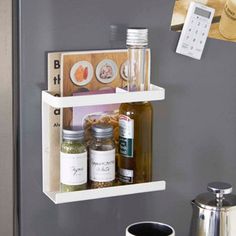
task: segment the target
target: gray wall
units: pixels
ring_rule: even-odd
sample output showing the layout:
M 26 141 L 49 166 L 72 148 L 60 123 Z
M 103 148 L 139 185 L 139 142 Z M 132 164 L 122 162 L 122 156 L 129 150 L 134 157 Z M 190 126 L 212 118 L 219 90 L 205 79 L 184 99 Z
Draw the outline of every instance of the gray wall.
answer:
M 165 222 L 171 224 L 176 230 L 178 235 L 187 236 L 192 212 L 190 202 L 197 194 L 205 191 L 208 182 L 216 180 L 223 180 L 232 183 L 236 188 L 236 160 L 236 108 L 235 104 L 236 100 L 236 44 L 209 39 L 202 60 L 198 61 L 175 54 L 175 50 L 179 34 L 174 32 L 170 32 L 169 28 L 174 1 L 160 0 L 49 0 L 21 0 L 20 85 L 20 107 L 21 111 L 20 122 L 21 149 L 20 156 L 20 175 L 21 181 L 20 196 L 21 236 L 28 236 L 74 235 L 89 236 L 93 235 L 106 236 L 123 236 L 126 225 L 141 220 L 152 220 Z M 55 205 L 42 193 L 41 158 L 41 90 L 46 88 L 46 52 L 57 50 L 76 50 L 109 48 L 109 25 L 114 23 L 125 24 L 131 26 L 147 26 L 150 30 L 150 46 L 152 50 L 152 82 L 166 88 L 166 100 L 161 102 L 155 102 L 155 131 L 154 148 L 155 158 L 154 162 L 155 178 L 167 180 L 167 190 L 162 192 L 148 193 L 129 196 L 59 205 Z

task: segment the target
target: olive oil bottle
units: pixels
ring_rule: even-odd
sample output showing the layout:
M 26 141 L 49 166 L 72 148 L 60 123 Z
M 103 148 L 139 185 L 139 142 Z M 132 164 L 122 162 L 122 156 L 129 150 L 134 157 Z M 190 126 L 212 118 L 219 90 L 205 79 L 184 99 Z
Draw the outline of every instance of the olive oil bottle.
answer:
M 150 102 L 136 102 L 134 103 L 125 103 L 120 105 L 119 128 L 120 132 L 119 141 L 119 168 L 118 173 L 119 181 L 124 184 L 148 182 L 152 180 L 152 142 L 153 110 Z M 149 78 L 146 78 L 145 70 L 146 66 L 145 57 L 146 59 L 146 50 L 148 41 L 147 37 L 148 33 L 148 29 L 138 28 L 127 29 L 128 62 L 128 92 L 137 91 L 149 90 Z

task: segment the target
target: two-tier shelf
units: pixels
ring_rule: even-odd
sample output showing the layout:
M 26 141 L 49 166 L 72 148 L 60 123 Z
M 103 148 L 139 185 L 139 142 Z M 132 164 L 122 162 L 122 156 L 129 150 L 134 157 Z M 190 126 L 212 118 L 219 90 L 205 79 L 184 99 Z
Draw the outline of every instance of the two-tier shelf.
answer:
M 113 104 L 129 102 L 150 101 L 154 101 L 163 100 L 165 97 L 165 90 L 162 88 L 151 84 L 150 91 L 126 92 L 128 91 L 118 88 L 116 89 L 116 93 L 79 96 L 63 97 L 58 97 L 54 96 L 47 91 L 42 91 L 42 143 L 43 147 L 42 151 L 43 171 L 42 175 L 43 177 L 43 192 L 56 204 L 79 201 L 102 198 L 126 195 L 140 193 L 148 192 L 165 190 L 166 186 L 165 181 L 154 181 L 147 183 L 134 184 L 110 187 L 95 189 L 91 189 L 73 192 L 61 192 L 52 188 L 50 183 L 53 181 L 53 174 L 51 173 L 52 169 L 49 165 L 52 165 L 53 161 L 48 150 L 48 133 L 49 113 L 50 107 L 57 108 L 63 108 L 87 106 L 94 105 Z M 59 152 L 58 157 L 59 159 Z

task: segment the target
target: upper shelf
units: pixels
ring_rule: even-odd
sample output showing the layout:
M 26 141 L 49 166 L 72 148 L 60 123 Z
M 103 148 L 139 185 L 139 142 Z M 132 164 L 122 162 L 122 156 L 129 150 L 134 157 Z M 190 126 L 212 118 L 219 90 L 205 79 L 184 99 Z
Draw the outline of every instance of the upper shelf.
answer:
M 125 90 L 118 88 L 116 89 L 116 93 L 87 95 L 79 96 L 58 97 L 54 96 L 47 91 L 43 91 L 42 94 L 42 101 L 53 107 L 58 108 L 63 108 L 79 106 L 101 105 L 104 104 L 113 104 L 129 102 L 151 101 L 164 100 L 165 98 L 165 89 L 161 87 L 159 87 L 155 85 L 151 85 L 149 91 L 128 92 Z M 125 97 L 124 95 L 125 92 Z

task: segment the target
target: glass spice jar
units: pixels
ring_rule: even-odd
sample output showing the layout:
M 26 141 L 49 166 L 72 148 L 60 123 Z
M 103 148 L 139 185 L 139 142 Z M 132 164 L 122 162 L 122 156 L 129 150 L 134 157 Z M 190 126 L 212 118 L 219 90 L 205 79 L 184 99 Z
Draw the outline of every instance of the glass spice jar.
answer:
M 108 187 L 113 186 L 115 181 L 115 144 L 113 138 L 113 126 L 106 124 L 97 124 L 92 126 L 92 132 L 93 138 L 90 144 L 89 151 L 89 162 L 90 182 L 91 188 L 95 188 Z
M 83 190 L 87 188 L 87 150 L 84 144 L 84 130 L 71 130 L 63 129 L 62 133 L 63 137 L 63 141 L 61 145 L 60 160 L 60 173 L 61 191 L 64 192 Z

